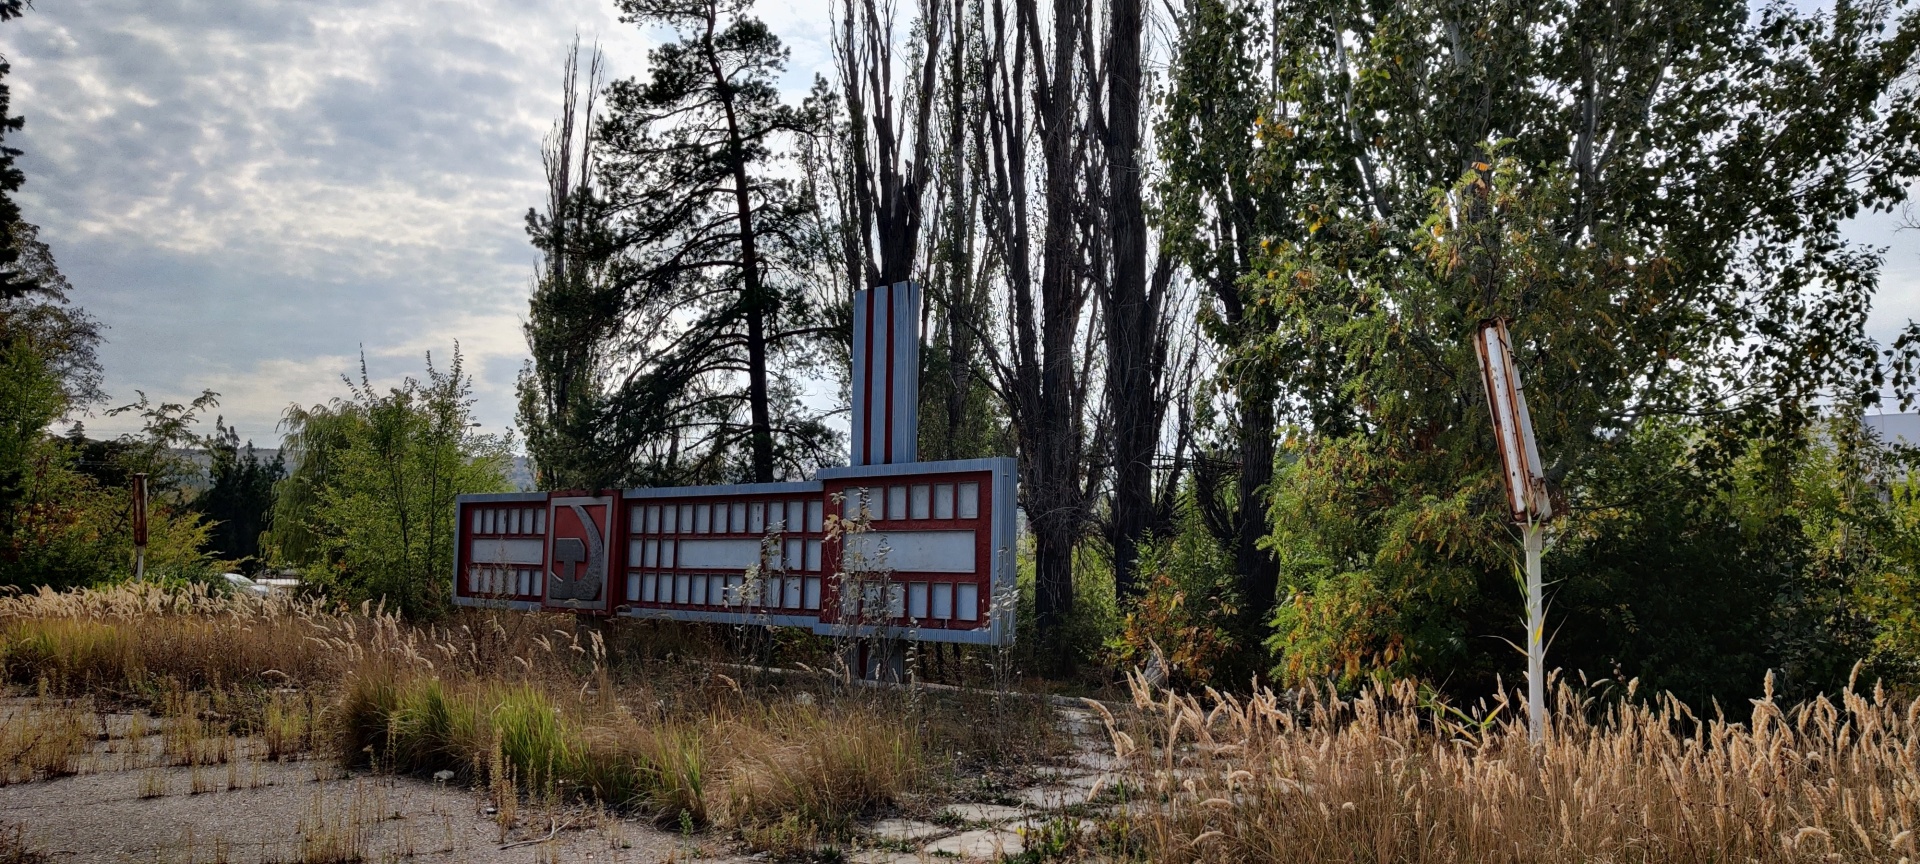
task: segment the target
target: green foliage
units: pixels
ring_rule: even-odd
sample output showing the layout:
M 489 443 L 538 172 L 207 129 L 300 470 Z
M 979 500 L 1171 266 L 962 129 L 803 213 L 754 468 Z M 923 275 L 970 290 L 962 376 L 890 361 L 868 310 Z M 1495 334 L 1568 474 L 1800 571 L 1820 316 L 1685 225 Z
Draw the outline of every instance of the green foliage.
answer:
M 1244 636 L 1235 630 L 1240 604 L 1233 558 L 1206 526 L 1190 499 L 1182 505 L 1176 532 L 1166 538 L 1152 537 L 1140 547 L 1139 570 L 1146 590 L 1126 613 L 1124 627 L 1114 643 L 1116 658 L 1129 667 L 1145 666 L 1158 648 L 1171 679 L 1182 684 L 1198 685 L 1238 683 L 1245 675 L 1264 672 L 1240 646 Z
M 411 378 L 382 394 L 373 386 L 363 364 L 359 383 L 349 381 L 350 395 L 327 405 L 289 409 L 285 418 L 288 446 L 300 465 L 282 484 L 272 537 L 280 560 L 309 568 L 308 578 L 337 601 L 375 601 L 411 616 L 436 615 L 448 606 L 454 542 L 454 498 L 460 494 L 505 491 L 510 441 L 473 431 L 471 387 L 457 346 L 451 366 L 442 372 L 428 359 L 426 380 Z
M 568 164 L 575 106 L 572 91 L 548 155 L 550 199 L 546 214 L 529 214 L 529 230 L 548 264 L 532 298 L 526 331 L 533 358 L 520 381 L 520 415 L 538 471 L 565 486 L 664 485 L 776 479 L 776 475 L 803 475 L 833 459 L 835 434 L 800 401 L 799 373 L 816 361 L 814 347 L 830 332 L 811 293 L 808 266 L 825 249 L 805 191 L 787 175 L 790 143 L 817 130 L 818 107 L 786 105 L 776 85 L 788 51 L 746 3 L 621 0 L 624 22 L 670 30 L 672 38 L 649 53 L 649 78 L 615 80 L 605 88 L 605 115 L 591 118 L 578 164 Z
M 283 457 L 277 454 L 271 462 L 264 462 L 258 456 L 251 442 L 242 447 L 236 430 L 216 420 L 216 433 L 206 442 L 211 486 L 194 501 L 194 509 L 210 521 L 210 552 L 222 560 L 237 563 L 249 571 L 258 568 L 262 537 L 275 505 L 274 486 L 285 474 Z
M 1777 642 L 1667 676 L 1677 687 L 1732 697 L 1756 680 L 1734 668 L 1803 663 L 1824 679 L 1851 626 L 1829 611 L 1814 536 L 1758 491 L 1792 488 L 1824 406 L 1872 400 L 1888 383 L 1912 391 L 1918 337 L 1907 335 L 1886 358 L 1864 331 L 1880 260 L 1839 237 L 1841 220 L 1899 205 L 1920 165 L 1920 113 L 1913 84 L 1920 16 L 1898 4 L 1849 5 L 1814 15 L 1783 4 L 1507 2 L 1477 5 L 1300 0 L 1263 7 L 1234 0 L 1192 0 L 1178 32 L 1160 141 L 1169 170 L 1160 222 L 1190 270 L 1213 290 L 1201 320 L 1223 354 L 1216 386 L 1232 415 L 1211 417 L 1215 435 L 1239 436 L 1241 461 L 1260 406 L 1273 405 L 1295 429 L 1268 492 L 1271 551 L 1282 570 L 1271 648 L 1288 679 L 1411 674 L 1479 693 L 1518 667 L 1504 639 L 1516 636 L 1511 532 L 1499 516 L 1499 484 L 1470 334 L 1481 318 L 1509 316 L 1551 485 L 1575 515 L 1546 569 L 1566 593 L 1553 614 L 1660 605 L 1618 572 L 1675 574 L 1726 551 L 1706 583 L 1747 596 L 1706 606 L 1692 593 L 1700 649 L 1740 638 Z M 1569 621 L 1554 650 L 1586 664 L 1632 656 L 1622 674 L 1664 674 L 1665 656 L 1632 639 L 1575 646 L 1593 632 Z M 1578 544 L 1590 512 L 1623 514 L 1614 550 Z M 1645 470 L 1677 460 L 1696 479 L 1661 487 Z M 1629 480 L 1644 487 L 1612 499 Z
M 137 402 L 108 413 L 139 415 L 143 431 L 110 441 L 89 441 L 77 423 L 67 438 L 50 436 L 48 426 L 99 397 L 98 324 L 66 301 L 67 284 L 33 225 L 16 225 L 12 235 L 22 254 L 12 259 L 20 272 L 31 273 L 40 288 L 31 294 L 0 301 L 0 584 L 19 588 L 84 586 L 129 577 L 132 563 L 129 474 L 143 471 L 152 477 L 147 573 L 160 581 L 204 581 L 216 575 L 202 549 L 208 529 L 185 505 L 184 482 L 195 469 L 176 451 L 196 441 L 190 427 L 215 398 L 210 392 L 189 404 Z

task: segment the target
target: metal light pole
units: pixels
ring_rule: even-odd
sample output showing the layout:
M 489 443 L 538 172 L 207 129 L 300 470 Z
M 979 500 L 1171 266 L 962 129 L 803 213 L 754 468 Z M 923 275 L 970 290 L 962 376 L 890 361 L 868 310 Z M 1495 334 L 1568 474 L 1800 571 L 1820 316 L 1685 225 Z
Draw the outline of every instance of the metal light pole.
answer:
M 1506 319 L 1498 318 L 1482 321 L 1474 337 L 1501 459 L 1511 518 L 1521 527 L 1526 570 L 1525 601 L 1529 736 L 1533 742 L 1542 742 L 1546 725 L 1544 706 L 1544 602 L 1541 569 L 1545 525 L 1553 510 L 1517 368 L 1514 364 Z

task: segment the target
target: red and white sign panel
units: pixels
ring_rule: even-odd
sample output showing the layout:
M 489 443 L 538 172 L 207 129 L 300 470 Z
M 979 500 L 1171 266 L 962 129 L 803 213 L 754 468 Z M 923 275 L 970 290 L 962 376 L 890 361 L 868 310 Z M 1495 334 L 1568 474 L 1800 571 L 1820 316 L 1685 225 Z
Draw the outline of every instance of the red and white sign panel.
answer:
M 1008 458 L 827 469 L 813 482 L 633 490 L 595 497 L 555 494 L 462 496 L 462 537 L 455 600 L 464 605 L 613 614 L 633 617 L 806 627 L 817 633 L 1000 645 L 1011 639 L 1014 586 L 1014 462 Z
M 1503 478 L 1512 518 L 1517 522 L 1541 521 L 1551 517 L 1552 507 L 1545 485 L 1544 468 L 1538 450 L 1518 371 L 1513 359 L 1512 345 L 1505 319 L 1496 318 L 1481 322 L 1475 339 L 1502 464 Z

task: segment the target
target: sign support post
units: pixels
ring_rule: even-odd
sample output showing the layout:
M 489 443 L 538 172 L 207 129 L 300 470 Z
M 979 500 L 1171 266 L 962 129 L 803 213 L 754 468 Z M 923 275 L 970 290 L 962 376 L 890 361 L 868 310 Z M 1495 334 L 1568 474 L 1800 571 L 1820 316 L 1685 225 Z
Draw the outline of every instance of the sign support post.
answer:
M 1527 582 L 1526 593 L 1529 732 L 1531 741 L 1538 743 L 1542 740 L 1545 726 L 1544 709 L 1544 611 L 1542 577 L 1542 557 L 1544 542 L 1544 524 L 1531 521 L 1522 528 Z
M 147 473 L 134 473 L 132 477 L 132 528 L 134 547 L 134 581 L 144 581 L 145 553 L 148 540 Z

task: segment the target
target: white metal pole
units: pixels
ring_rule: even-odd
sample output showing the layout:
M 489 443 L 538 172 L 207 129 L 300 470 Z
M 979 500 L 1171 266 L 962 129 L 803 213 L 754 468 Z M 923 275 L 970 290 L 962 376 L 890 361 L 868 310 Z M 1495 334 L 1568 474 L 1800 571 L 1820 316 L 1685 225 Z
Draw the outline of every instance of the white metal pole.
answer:
M 1542 578 L 1542 559 L 1544 525 L 1530 520 L 1523 528 L 1523 540 L 1526 558 L 1527 580 L 1526 592 L 1529 735 L 1531 741 L 1537 743 L 1543 740 L 1545 728 L 1544 709 L 1544 620 Z

